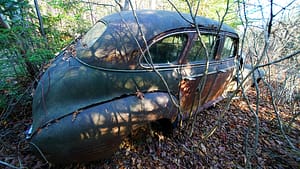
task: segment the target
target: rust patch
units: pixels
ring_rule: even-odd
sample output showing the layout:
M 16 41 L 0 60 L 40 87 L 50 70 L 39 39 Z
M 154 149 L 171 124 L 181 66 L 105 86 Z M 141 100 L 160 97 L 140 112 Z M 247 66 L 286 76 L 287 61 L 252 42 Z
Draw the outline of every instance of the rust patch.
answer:
M 180 83 L 180 105 L 186 117 L 189 113 L 194 113 L 198 111 L 202 107 L 208 107 L 219 100 L 220 100 L 220 97 L 223 93 L 231 79 L 233 70 L 223 73 L 219 73 L 207 75 L 207 79 L 203 85 L 201 78 L 203 77 L 199 77 L 194 80 L 182 80 Z M 204 87 L 202 91 L 201 93 L 201 89 L 202 85 Z M 205 105 L 208 103 L 210 105 Z

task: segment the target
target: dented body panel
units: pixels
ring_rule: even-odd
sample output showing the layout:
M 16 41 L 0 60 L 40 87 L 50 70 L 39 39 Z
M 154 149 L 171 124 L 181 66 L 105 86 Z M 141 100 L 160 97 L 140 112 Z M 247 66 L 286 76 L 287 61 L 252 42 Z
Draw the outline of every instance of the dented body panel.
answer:
M 81 162 L 108 158 L 118 147 L 123 138 L 138 127 L 160 119 L 169 119 L 173 124 L 180 113 L 185 118 L 208 107 L 222 99 L 222 94 L 233 77 L 238 48 L 238 36 L 232 28 L 209 19 L 197 16 L 196 23 L 201 31 L 197 32 L 189 14 L 180 15 L 176 12 L 158 11 L 137 11 L 137 19 L 133 15 L 131 10 L 114 14 L 103 18 L 81 39 L 75 45 L 76 53 L 71 53 L 66 50 L 62 52 L 57 57 L 41 78 L 35 92 L 33 102 L 33 123 L 28 138 L 50 162 L 58 163 Z M 207 49 L 205 53 L 203 49 Z

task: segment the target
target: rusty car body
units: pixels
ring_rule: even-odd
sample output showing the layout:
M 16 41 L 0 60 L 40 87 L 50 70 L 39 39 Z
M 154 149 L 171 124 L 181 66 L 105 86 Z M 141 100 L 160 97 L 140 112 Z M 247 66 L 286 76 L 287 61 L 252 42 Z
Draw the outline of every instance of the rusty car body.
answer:
M 151 10 L 143 10 L 134 12 L 130 11 L 125 11 L 106 16 L 94 25 L 76 44 L 76 53 L 66 50 L 60 53 L 51 65 L 44 73 L 40 80 L 35 92 L 33 102 L 33 123 L 28 136 L 30 143 L 51 162 L 61 163 L 89 161 L 108 158 L 118 147 L 123 138 L 139 126 L 149 122 L 161 119 L 169 119 L 173 124 L 179 115 L 186 119 L 190 114 L 212 105 L 222 99 L 222 94 L 231 80 L 235 71 L 239 39 L 237 33 L 230 27 L 213 20 L 198 16 L 193 20 L 189 14 L 180 14 L 176 12 Z

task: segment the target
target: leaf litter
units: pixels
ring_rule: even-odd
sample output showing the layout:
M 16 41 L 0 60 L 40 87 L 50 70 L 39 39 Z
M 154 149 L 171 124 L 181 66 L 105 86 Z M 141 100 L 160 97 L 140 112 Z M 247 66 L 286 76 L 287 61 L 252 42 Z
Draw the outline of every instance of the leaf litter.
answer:
M 161 131 L 153 130 L 150 124 L 140 128 L 125 139 L 116 153 L 110 159 L 85 163 L 75 163 L 62 166 L 49 164 L 41 158 L 39 158 L 30 150 L 29 145 L 25 138 L 24 131 L 31 125 L 31 110 L 30 105 L 20 108 L 13 114 L 6 119 L 1 119 L 0 126 L 0 168 L 62 168 L 66 169 L 75 168 L 85 169 L 96 168 L 134 168 L 138 169 L 145 168 L 238 168 L 245 168 L 247 164 L 257 168 L 300 168 L 300 117 L 296 118 L 290 128 L 286 126 L 293 116 L 286 105 L 278 105 L 280 113 L 285 129 L 287 135 L 298 151 L 290 148 L 279 129 L 277 119 L 271 105 L 269 96 L 262 95 L 259 110 L 259 127 L 258 144 L 257 149 L 254 149 L 255 139 L 255 128 L 254 115 L 251 113 L 247 104 L 243 98 L 239 98 L 231 101 L 230 108 L 225 113 L 223 108 L 226 103 L 225 100 L 208 109 L 198 113 L 194 116 L 195 120 L 188 120 L 183 122 L 183 127 L 174 129 L 171 133 L 167 134 Z M 251 106 L 255 107 L 256 94 L 253 88 L 248 90 L 247 94 L 250 100 Z M 219 116 L 224 112 L 224 116 L 218 122 Z M 298 102 L 295 110 L 299 112 L 299 104 Z M 204 137 L 213 130 L 209 137 Z

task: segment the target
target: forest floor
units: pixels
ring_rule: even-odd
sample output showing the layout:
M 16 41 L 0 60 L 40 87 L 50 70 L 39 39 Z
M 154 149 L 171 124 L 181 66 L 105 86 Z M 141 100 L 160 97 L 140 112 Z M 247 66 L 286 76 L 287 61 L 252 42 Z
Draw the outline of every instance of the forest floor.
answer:
M 265 87 L 261 87 L 261 98 L 260 96 L 258 119 L 259 129 L 257 144 L 255 144 L 256 128 L 255 115 L 251 112 L 244 98 L 238 98 L 231 101 L 229 110 L 225 111 L 224 106 L 227 100 L 225 100 L 206 110 L 194 116 L 193 120 L 185 121 L 182 128 L 175 128 L 171 136 L 164 136 L 159 132 L 153 132 L 147 127 L 142 128 L 124 140 L 119 149 L 109 160 L 77 164 L 71 164 L 64 166 L 51 165 L 47 163 L 41 158 L 36 157 L 30 150 L 29 145 L 24 136 L 24 132 L 31 124 L 31 107 L 29 102 L 28 107 L 17 107 L 13 114 L 0 122 L 0 168 L 63 168 L 67 169 L 76 168 L 86 169 L 93 168 L 186 168 L 245 168 L 248 164 L 255 168 L 300 168 L 300 118 L 298 117 L 290 127 L 287 127 L 293 116 L 288 105 L 278 105 L 278 110 L 282 119 L 283 124 L 286 135 L 295 148 L 291 148 L 281 131 L 278 124 L 278 119 L 270 103 L 270 97 Z M 256 103 L 255 105 L 256 94 L 253 88 L 246 91 L 250 101 L 250 105 L 255 111 Z M 299 103 L 296 103 L 295 112 L 299 112 Z

